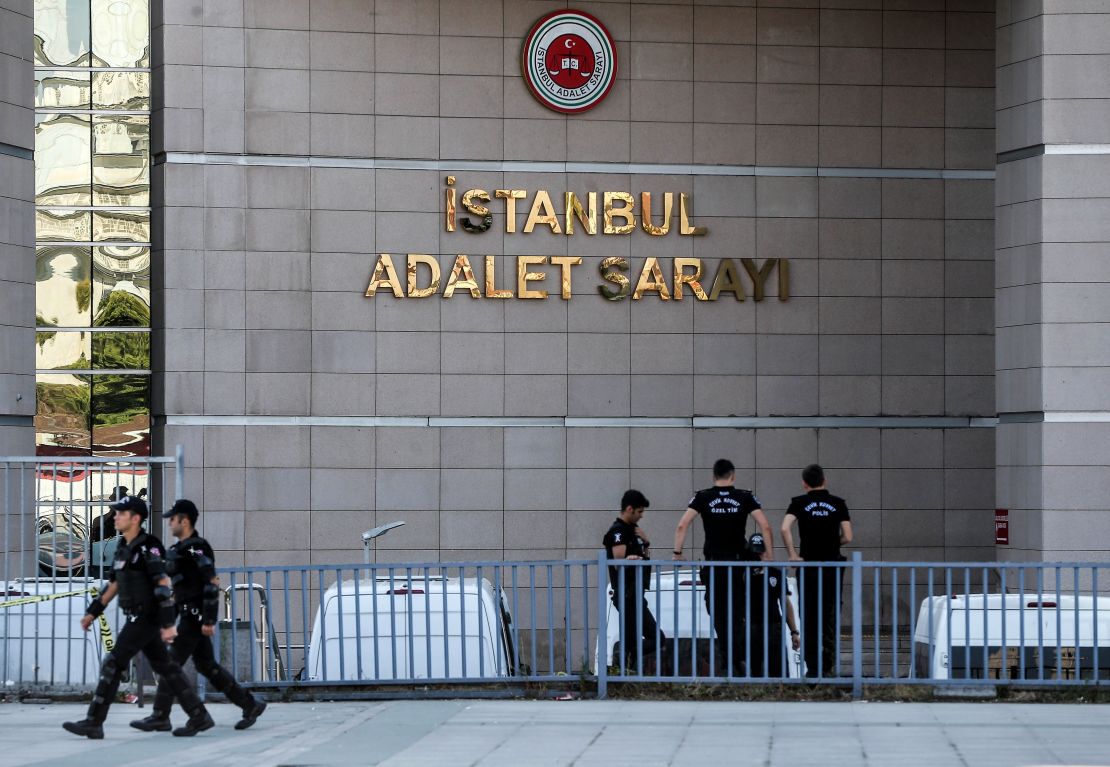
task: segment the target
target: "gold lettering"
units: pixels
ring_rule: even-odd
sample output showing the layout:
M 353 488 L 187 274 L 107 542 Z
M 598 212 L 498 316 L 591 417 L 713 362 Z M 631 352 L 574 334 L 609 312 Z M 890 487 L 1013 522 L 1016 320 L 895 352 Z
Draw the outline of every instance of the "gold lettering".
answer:
M 515 233 L 516 229 L 516 200 L 526 198 L 526 191 L 517 189 L 508 190 L 504 189 L 499 189 L 494 191 L 497 198 L 505 199 L 506 203 L 506 227 L 505 231 L 508 233 Z
M 574 218 L 576 217 L 583 227 L 585 232 L 590 235 L 595 235 L 597 230 L 597 192 L 588 192 L 588 218 L 579 199 L 574 192 L 565 192 L 565 223 L 564 230 L 566 235 L 574 234 Z
M 744 301 L 747 297 L 735 264 L 732 259 L 726 258 L 720 261 L 709 296 L 709 300 L 716 301 L 722 292 L 732 292 L 738 301 Z
M 512 298 L 513 294 L 511 290 L 499 289 L 495 288 L 496 280 L 496 272 L 495 261 L 496 257 L 491 255 L 485 255 L 485 297 L 490 298 L 503 299 Z
M 646 259 L 632 296 L 633 300 L 640 300 L 646 292 L 653 291 L 658 293 L 660 298 L 665 301 L 670 299 L 670 293 L 657 257 L 650 257 Z
M 764 296 L 764 288 L 766 280 L 774 269 L 778 259 L 767 259 L 759 269 L 756 268 L 753 260 L 749 258 L 742 258 L 741 262 L 744 268 L 753 282 L 753 300 L 758 302 L 763 300 Z
M 430 296 L 436 293 L 440 289 L 441 273 L 440 266 L 436 258 L 422 254 L 407 254 L 407 297 L 412 298 L 421 298 Z M 418 283 L 417 267 L 419 263 L 429 267 L 431 279 L 429 285 L 424 288 L 417 287 Z
M 549 295 L 547 290 L 533 290 L 528 287 L 528 281 L 544 281 L 547 275 L 542 272 L 528 272 L 528 266 L 547 264 L 548 260 L 545 256 L 517 256 L 517 297 L 521 299 L 544 299 Z
M 691 211 L 689 197 L 686 193 L 680 193 L 680 235 L 704 236 L 707 232 L 707 227 L 695 226 L 691 224 L 690 217 Z
M 698 300 L 705 301 L 709 299 L 699 281 L 702 275 L 702 263 L 700 258 L 692 258 L 676 257 L 673 265 L 674 285 L 674 300 L 682 300 L 684 291 L 683 284 L 689 284 L 692 293 Z M 687 274 L 685 270 L 688 266 L 695 269 L 694 274 Z
M 788 301 L 790 294 L 790 277 L 789 260 L 785 258 L 779 258 L 779 270 L 778 283 L 779 293 L 778 297 L 780 301 Z
M 446 182 L 447 188 L 445 191 L 446 200 L 445 211 L 445 224 L 447 232 L 454 232 L 456 221 L 456 189 L 453 188 L 456 180 L 454 176 L 446 176 Z
M 489 208 L 475 201 L 490 202 L 490 195 L 483 189 L 472 189 L 465 192 L 462 197 L 462 205 L 471 213 L 482 218 L 482 222 L 476 225 L 467 217 L 463 217 L 459 222 L 465 231 L 469 233 L 479 233 L 487 231 L 492 224 L 492 215 Z
M 669 192 L 664 193 L 664 208 L 663 219 L 659 227 L 652 224 L 651 192 L 641 192 L 641 224 L 644 231 L 653 236 L 665 236 L 670 230 L 673 207 L 673 193 Z
M 549 193 L 544 190 L 538 190 L 532 204 L 523 232 L 530 233 L 538 223 L 548 225 L 554 235 L 562 232 Z
M 448 299 L 452 297 L 456 288 L 468 289 L 472 298 L 481 298 L 481 293 L 471 265 L 467 255 L 459 254 L 456 258 L 453 268 L 443 295 L 444 299 Z
M 627 192 L 607 192 L 603 194 L 604 234 L 629 234 L 636 228 L 634 212 L 635 202 L 631 194 Z M 613 224 L 613 218 L 622 218 L 626 223 L 619 226 Z M 621 202 L 625 204 L 616 208 L 614 202 Z
M 379 257 L 365 293 L 365 297 L 373 297 L 381 286 L 389 286 L 392 290 L 395 297 L 404 298 L 399 278 L 390 254 L 382 253 Z
M 614 268 L 626 272 L 630 269 L 628 260 L 621 257 L 607 257 L 600 262 L 599 271 L 603 278 L 619 286 L 617 291 L 602 285 L 598 285 L 598 291 L 606 300 L 615 301 L 622 300 L 629 295 L 630 281 L 627 276 L 609 270 Z
M 550 258 L 550 263 L 561 266 L 561 297 L 565 300 L 570 300 L 572 295 L 572 281 L 571 268 L 582 263 L 582 257 L 559 256 L 554 256 Z

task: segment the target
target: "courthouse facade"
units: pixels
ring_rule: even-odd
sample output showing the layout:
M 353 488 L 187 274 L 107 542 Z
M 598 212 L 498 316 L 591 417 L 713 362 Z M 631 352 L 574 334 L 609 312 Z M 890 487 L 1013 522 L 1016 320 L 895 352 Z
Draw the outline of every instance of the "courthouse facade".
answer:
M 644 526 L 662 553 L 693 489 L 710 484 L 713 460 L 728 457 L 777 525 L 807 463 L 819 461 L 852 509 L 857 545 L 868 558 L 892 560 L 1103 560 L 1110 545 L 1106 495 L 1110 459 L 1110 10 L 1091 0 L 676 0 L 672 2 L 493 0 L 0 0 L 0 455 L 150 455 L 185 447 L 188 493 L 203 509 L 202 527 L 229 565 L 357 560 L 361 530 L 399 518 L 407 523 L 377 544 L 380 561 L 593 557 L 624 489 L 636 486 L 653 502 Z M 1007 524 L 1008 543 L 996 544 L 996 508 Z

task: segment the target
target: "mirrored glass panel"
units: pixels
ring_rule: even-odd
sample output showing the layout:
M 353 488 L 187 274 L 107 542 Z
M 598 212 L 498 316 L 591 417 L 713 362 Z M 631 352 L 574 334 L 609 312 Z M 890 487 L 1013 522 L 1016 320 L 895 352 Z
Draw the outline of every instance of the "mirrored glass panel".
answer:
M 148 370 L 150 366 L 150 333 L 135 331 L 129 332 L 122 331 L 118 332 L 98 332 L 93 334 L 92 345 L 92 368 L 97 369 L 127 369 Z
M 36 431 L 37 455 L 73 455 L 88 454 L 91 446 L 90 419 L 91 376 L 63 374 L 41 374 L 36 377 L 36 414 L 34 420 Z
M 150 249 L 146 247 L 122 246 L 96 247 L 93 252 L 93 325 L 99 327 L 150 327 L 151 321 L 150 302 Z
M 92 104 L 94 109 L 138 111 L 150 110 L 150 74 L 145 72 L 92 72 Z
M 89 109 L 91 104 L 91 77 L 89 72 L 67 72 L 44 70 L 37 70 L 36 75 L 35 107 L 39 109 Z
M 36 192 L 36 203 L 40 205 L 91 205 L 91 122 L 88 116 L 61 114 L 38 114 L 36 119 L 35 164 Z
M 90 252 L 89 248 L 69 247 L 38 247 L 36 253 L 36 326 L 41 327 L 89 327 L 91 318 L 92 289 L 90 282 Z
M 55 209 L 42 208 L 36 210 L 36 239 L 43 242 L 87 242 L 91 240 L 92 230 L 92 217 L 90 211 L 59 210 Z
M 137 210 L 135 211 L 98 211 L 93 214 L 93 242 L 111 241 L 146 243 L 150 241 L 150 210 Z
M 92 45 L 93 65 L 111 67 L 149 67 L 149 0 L 91 0 Z
M 96 116 L 93 121 L 93 158 L 92 173 L 94 204 L 109 206 L 149 206 L 149 118 L 136 116 L 104 117 Z
M 33 12 L 35 59 L 35 64 L 42 66 L 81 66 L 89 64 L 90 42 L 90 9 L 88 0 L 35 0 Z
M 91 364 L 92 332 L 60 331 L 37 331 L 36 336 L 36 369 L 41 370 L 62 370 L 66 369 L 85 370 L 91 369 Z
M 93 376 L 92 395 L 92 443 L 94 455 L 107 456 L 150 455 L 150 377 L 146 375 L 105 375 Z

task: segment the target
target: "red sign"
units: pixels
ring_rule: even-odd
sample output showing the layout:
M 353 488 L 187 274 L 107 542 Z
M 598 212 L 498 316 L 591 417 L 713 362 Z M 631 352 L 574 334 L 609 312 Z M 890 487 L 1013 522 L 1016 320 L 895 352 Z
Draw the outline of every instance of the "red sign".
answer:
M 995 543 L 998 545 L 1009 545 L 1010 541 L 1009 536 L 1009 530 L 1008 509 L 995 509 Z
M 547 108 L 566 114 L 577 114 L 596 106 L 606 95 L 615 81 L 616 67 L 615 43 L 608 31 L 600 21 L 587 13 L 567 9 L 549 13 L 535 23 L 525 40 L 522 51 L 522 74 L 533 95 Z

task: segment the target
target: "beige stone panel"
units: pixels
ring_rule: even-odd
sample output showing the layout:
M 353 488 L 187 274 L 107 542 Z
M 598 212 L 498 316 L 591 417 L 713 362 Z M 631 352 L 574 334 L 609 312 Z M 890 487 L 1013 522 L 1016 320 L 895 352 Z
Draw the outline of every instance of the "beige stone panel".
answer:
M 240 330 L 205 329 L 203 347 L 205 370 L 209 371 L 232 372 L 241 372 L 245 370 L 245 333 Z
M 568 416 L 628 417 L 630 413 L 631 382 L 629 375 L 593 374 L 571 374 L 568 379 Z
M 883 43 L 887 48 L 943 48 L 945 44 L 945 14 L 941 12 L 898 10 L 883 12 Z
M 504 140 L 503 136 L 504 124 L 500 118 L 440 118 L 440 156 L 444 158 L 455 158 L 467 160 L 498 160 L 503 158 Z
M 818 411 L 818 378 L 814 376 L 780 376 L 765 375 L 757 377 L 757 399 L 758 407 L 757 416 L 793 416 L 812 415 Z
M 890 86 L 939 86 L 952 83 L 946 83 L 944 51 L 908 49 L 903 50 L 888 48 L 882 51 L 882 84 Z
M 375 171 L 366 169 L 338 168 L 312 168 L 311 173 L 311 207 L 329 210 L 362 210 L 369 211 L 375 209 Z M 383 199 L 381 209 L 389 209 L 389 203 Z
M 205 145 L 204 114 L 200 109 L 183 109 L 168 107 L 153 112 L 151 118 L 151 130 L 154 135 L 161 134 L 163 143 L 167 151 L 203 151 Z
M 376 116 L 374 124 L 375 148 L 376 155 L 380 157 L 403 158 L 435 158 L 439 155 L 440 121 L 415 117 L 393 116 Z
M 882 94 L 883 126 L 926 127 L 943 126 L 945 117 L 944 89 L 937 87 L 884 86 Z
M 862 128 L 827 126 L 822 125 L 819 130 L 819 164 L 823 166 L 876 167 L 880 165 L 882 148 L 880 128 Z
M 818 338 L 814 335 L 804 334 L 758 335 L 756 341 L 756 368 L 759 376 L 776 375 L 815 375 L 818 371 Z
M 568 414 L 568 383 L 566 375 L 527 374 L 529 375 L 509 375 L 505 377 L 505 399 L 504 412 L 505 416 L 533 416 L 539 411 L 553 417 L 561 417 Z
M 701 374 L 694 378 L 694 411 L 699 415 L 740 416 L 751 416 L 756 414 L 756 376 L 733 376 Z
M 441 116 L 466 117 L 500 117 L 503 113 L 504 78 L 497 76 L 467 76 L 441 75 L 439 79 L 439 107 Z
M 746 7 L 727 7 L 703 5 L 694 6 L 694 36 L 698 43 L 720 43 L 752 45 L 756 43 L 756 9 Z
M 896 219 L 883 219 L 883 258 L 888 259 L 943 259 L 943 224 L 942 220 Z
M 314 71 L 331 70 L 344 71 L 371 72 L 375 71 L 375 52 L 377 39 L 374 35 L 346 30 L 309 32 L 311 65 Z
M 253 68 L 308 69 L 310 65 L 310 39 L 308 31 L 297 31 L 285 29 L 245 29 L 244 34 L 245 66 Z
M 695 82 L 742 82 L 751 83 L 756 82 L 757 61 L 756 54 L 757 48 L 753 45 L 725 45 L 696 43 L 693 47 L 693 78 Z
M 377 115 L 384 115 L 437 115 L 439 108 L 440 100 L 439 77 L 431 75 L 411 74 L 393 74 L 380 72 L 376 74 L 374 90 Z
M 504 471 L 499 469 L 487 469 L 465 468 L 457 469 L 445 467 L 440 473 L 440 506 L 442 511 L 467 510 L 477 510 L 502 511 L 503 505 Z
M 786 303 L 777 302 L 756 304 L 756 333 L 774 334 L 778 333 L 789 334 L 812 334 L 817 332 L 818 321 L 817 317 L 818 299 L 811 297 L 797 297 Z
M 995 389 L 992 385 L 994 376 L 950 376 L 945 381 L 945 405 L 947 413 L 956 415 L 979 416 L 991 417 L 998 411 L 995 402 Z
M 172 108 L 197 109 L 204 107 L 203 80 L 203 68 L 199 66 L 171 65 L 159 67 L 159 73 L 162 79 L 164 89 L 163 104 Z
M 758 81 L 762 83 L 819 83 L 819 48 L 804 46 L 762 45 L 757 50 L 757 65 Z
M 693 130 L 689 123 L 642 122 L 631 124 L 631 162 L 657 162 L 688 163 L 692 161 Z
M 503 10 L 500 5 L 487 3 L 483 0 L 457 0 L 457 2 L 440 1 L 440 20 L 441 30 L 455 31 L 460 19 L 465 20 L 465 24 L 456 31 L 460 34 L 485 37 L 501 37 L 504 32 Z
M 399 34 L 384 34 L 380 31 L 374 37 L 374 46 L 372 52 L 374 59 L 373 71 L 383 73 L 439 74 L 439 37 L 435 35 Z
M 925 547 L 944 547 L 945 511 L 937 509 L 890 510 L 882 510 L 882 544 L 884 551 L 891 548 L 911 547 L 918 549 Z M 933 561 L 936 557 L 925 555 L 923 559 Z M 914 559 L 918 559 L 917 554 L 909 554 Z
M 310 10 L 310 0 L 245 0 L 242 9 L 242 22 L 246 27 L 285 29 L 305 29 L 309 28 Z M 233 9 L 224 9 L 222 13 L 227 13 L 231 19 L 235 18 Z
M 202 128 L 203 138 L 203 146 L 206 151 L 237 153 L 244 151 L 245 147 L 245 113 L 240 109 L 230 110 L 204 109 L 203 114 Z
M 927 168 L 942 167 L 944 162 L 944 130 L 940 128 L 884 128 L 882 132 L 882 167 L 917 168 Z
M 723 83 L 695 82 L 693 86 L 693 118 L 696 122 L 713 123 L 754 123 L 756 111 L 756 86 L 746 83 Z
M 955 128 L 974 128 L 993 129 L 995 125 L 995 113 L 994 88 L 959 88 L 947 87 L 945 91 L 945 126 Z
M 817 178 L 792 178 L 759 177 L 756 180 L 756 212 L 759 217 L 814 217 L 817 213 Z
M 688 122 L 692 119 L 694 92 L 689 82 L 649 80 L 635 80 L 630 83 L 631 93 L 631 120 L 636 121 Z
M 690 44 L 663 42 L 641 42 L 632 48 L 631 55 L 628 61 L 628 71 L 632 80 L 675 80 L 690 81 L 694 72 L 694 57 L 697 46 L 692 50 Z
M 841 334 L 872 334 L 880 332 L 882 328 L 881 317 L 882 299 L 874 297 L 869 298 L 853 296 L 833 297 L 821 296 L 820 301 L 820 329 L 822 333 Z
M 375 74 L 368 72 L 333 71 L 312 71 L 310 79 L 310 107 L 313 112 L 348 114 L 370 114 L 374 108 Z
M 310 115 L 306 113 L 271 111 L 249 111 L 245 113 L 244 134 L 244 147 L 249 152 L 261 154 L 308 154 L 310 147 Z
M 825 8 L 820 11 L 820 42 L 821 46 L 850 47 L 880 47 L 882 43 L 882 13 L 871 10 L 852 8 L 845 9 Z
M 692 42 L 694 29 L 693 8 L 676 5 L 658 5 L 634 4 L 631 8 L 631 40 L 637 42 Z
M 795 45 L 815 46 L 819 44 L 820 15 L 818 10 L 805 8 L 760 8 L 757 13 L 757 42 L 761 45 Z
M 755 163 L 756 152 L 755 147 L 755 126 L 695 123 L 693 135 L 693 162 L 699 164 L 717 164 L 750 165 Z
M 823 47 L 819 49 L 820 79 L 821 84 L 852 85 L 878 85 L 883 82 L 883 50 L 878 48 L 833 48 Z
M 882 207 L 884 217 L 904 219 L 944 219 L 944 194 L 943 181 L 931 179 L 882 179 Z
M 947 86 L 962 87 L 991 87 L 995 80 L 994 59 L 993 51 L 987 50 L 947 50 L 945 54 L 945 82 Z
M 879 179 L 835 178 L 820 178 L 818 184 L 820 213 L 822 217 L 863 219 L 876 218 L 885 213 L 881 205 L 881 185 Z
M 887 415 L 938 415 L 944 412 L 943 402 L 944 398 L 944 376 L 884 376 L 882 380 L 882 414 Z
M 996 145 L 995 132 L 990 129 L 947 129 L 945 133 L 945 167 L 992 169 L 995 165 L 995 151 Z
M 821 258 L 879 258 L 881 254 L 881 222 L 877 220 L 843 219 L 822 219 L 819 226 L 820 242 L 819 252 Z
M 818 86 L 810 84 L 779 83 L 765 83 L 757 86 L 757 100 L 756 104 L 758 123 L 763 124 L 781 124 L 814 125 L 818 124 Z
M 384 416 L 438 415 L 440 407 L 440 376 L 431 374 L 410 374 L 386 375 L 379 374 L 376 378 L 377 383 L 376 402 L 376 414 Z

